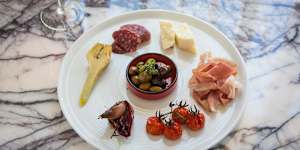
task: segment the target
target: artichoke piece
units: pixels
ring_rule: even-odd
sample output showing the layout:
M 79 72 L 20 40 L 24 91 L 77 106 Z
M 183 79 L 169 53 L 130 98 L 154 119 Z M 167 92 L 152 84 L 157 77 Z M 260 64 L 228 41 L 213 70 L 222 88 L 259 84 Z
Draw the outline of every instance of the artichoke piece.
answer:
M 112 49 L 111 45 L 109 45 L 97 43 L 97 44 L 92 47 L 87 54 L 87 58 L 89 67 L 88 75 L 84 84 L 84 86 L 81 92 L 80 99 L 80 103 L 79 103 L 81 107 L 85 105 L 86 104 L 96 82 L 101 74 L 105 69 L 109 63 L 110 61 L 112 50 Z

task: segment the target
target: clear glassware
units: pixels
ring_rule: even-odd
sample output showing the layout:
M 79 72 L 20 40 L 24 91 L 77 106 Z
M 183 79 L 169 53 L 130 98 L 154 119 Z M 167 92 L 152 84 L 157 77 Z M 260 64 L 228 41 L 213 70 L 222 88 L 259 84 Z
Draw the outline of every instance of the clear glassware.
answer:
M 40 12 L 40 19 L 43 25 L 48 28 L 55 31 L 66 31 L 72 28 L 81 24 L 84 19 L 85 15 L 85 10 L 84 1 L 82 0 L 67 0 L 61 1 L 63 0 L 57 0 L 57 8 L 55 9 L 46 9 Z

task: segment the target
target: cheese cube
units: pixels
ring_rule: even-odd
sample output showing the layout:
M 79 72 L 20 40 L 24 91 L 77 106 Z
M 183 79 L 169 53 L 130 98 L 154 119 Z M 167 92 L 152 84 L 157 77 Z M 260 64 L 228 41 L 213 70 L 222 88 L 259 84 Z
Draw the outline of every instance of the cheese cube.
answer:
M 196 53 L 196 48 L 195 43 L 194 36 L 190 28 L 186 23 L 182 23 L 176 30 L 176 44 L 179 49 L 190 52 L 195 53 Z
M 160 41 L 162 49 L 165 50 L 171 48 L 175 45 L 175 32 L 173 28 L 173 24 L 171 22 L 161 21 L 160 24 Z

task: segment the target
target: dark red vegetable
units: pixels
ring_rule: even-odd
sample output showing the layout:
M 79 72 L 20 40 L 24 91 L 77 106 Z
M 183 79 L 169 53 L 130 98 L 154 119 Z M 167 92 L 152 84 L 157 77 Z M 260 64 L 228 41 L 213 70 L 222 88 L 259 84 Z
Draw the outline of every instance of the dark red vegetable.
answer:
M 101 113 L 100 118 L 107 118 L 109 122 L 111 125 L 115 130 L 112 136 L 116 136 L 120 135 L 126 137 L 130 136 L 131 132 L 131 129 L 134 117 L 134 112 L 130 104 L 126 101 L 120 101 L 115 104 L 109 109 L 102 114 Z

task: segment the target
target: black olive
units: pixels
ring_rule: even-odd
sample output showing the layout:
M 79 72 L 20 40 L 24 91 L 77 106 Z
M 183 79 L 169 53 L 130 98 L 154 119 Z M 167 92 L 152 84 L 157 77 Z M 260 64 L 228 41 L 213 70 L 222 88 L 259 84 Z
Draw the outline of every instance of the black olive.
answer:
M 128 73 L 130 74 L 128 75 L 132 75 L 130 76 L 138 74 L 138 68 L 135 66 L 131 66 L 129 69 Z
M 166 65 L 166 68 L 169 74 L 171 71 L 171 66 L 170 65 Z
M 170 86 L 172 82 L 172 78 L 171 77 L 167 77 L 169 78 L 163 79 L 164 84 L 165 82 L 165 87 L 169 87 Z
M 166 84 L 162 77 L 160 76 L 154 76 L 151 81 L 152 84 L 155 85 L 159 86 L 163 88 L 164 88 Z
M 157 62 L 155 66 L 155 68 L 156 66 L 158 70 L 160 75 L 164 77 L 165 76 L 166 76 L 170 73 L 171 69 L 170 65 L 167 65 L 161 62 Z

